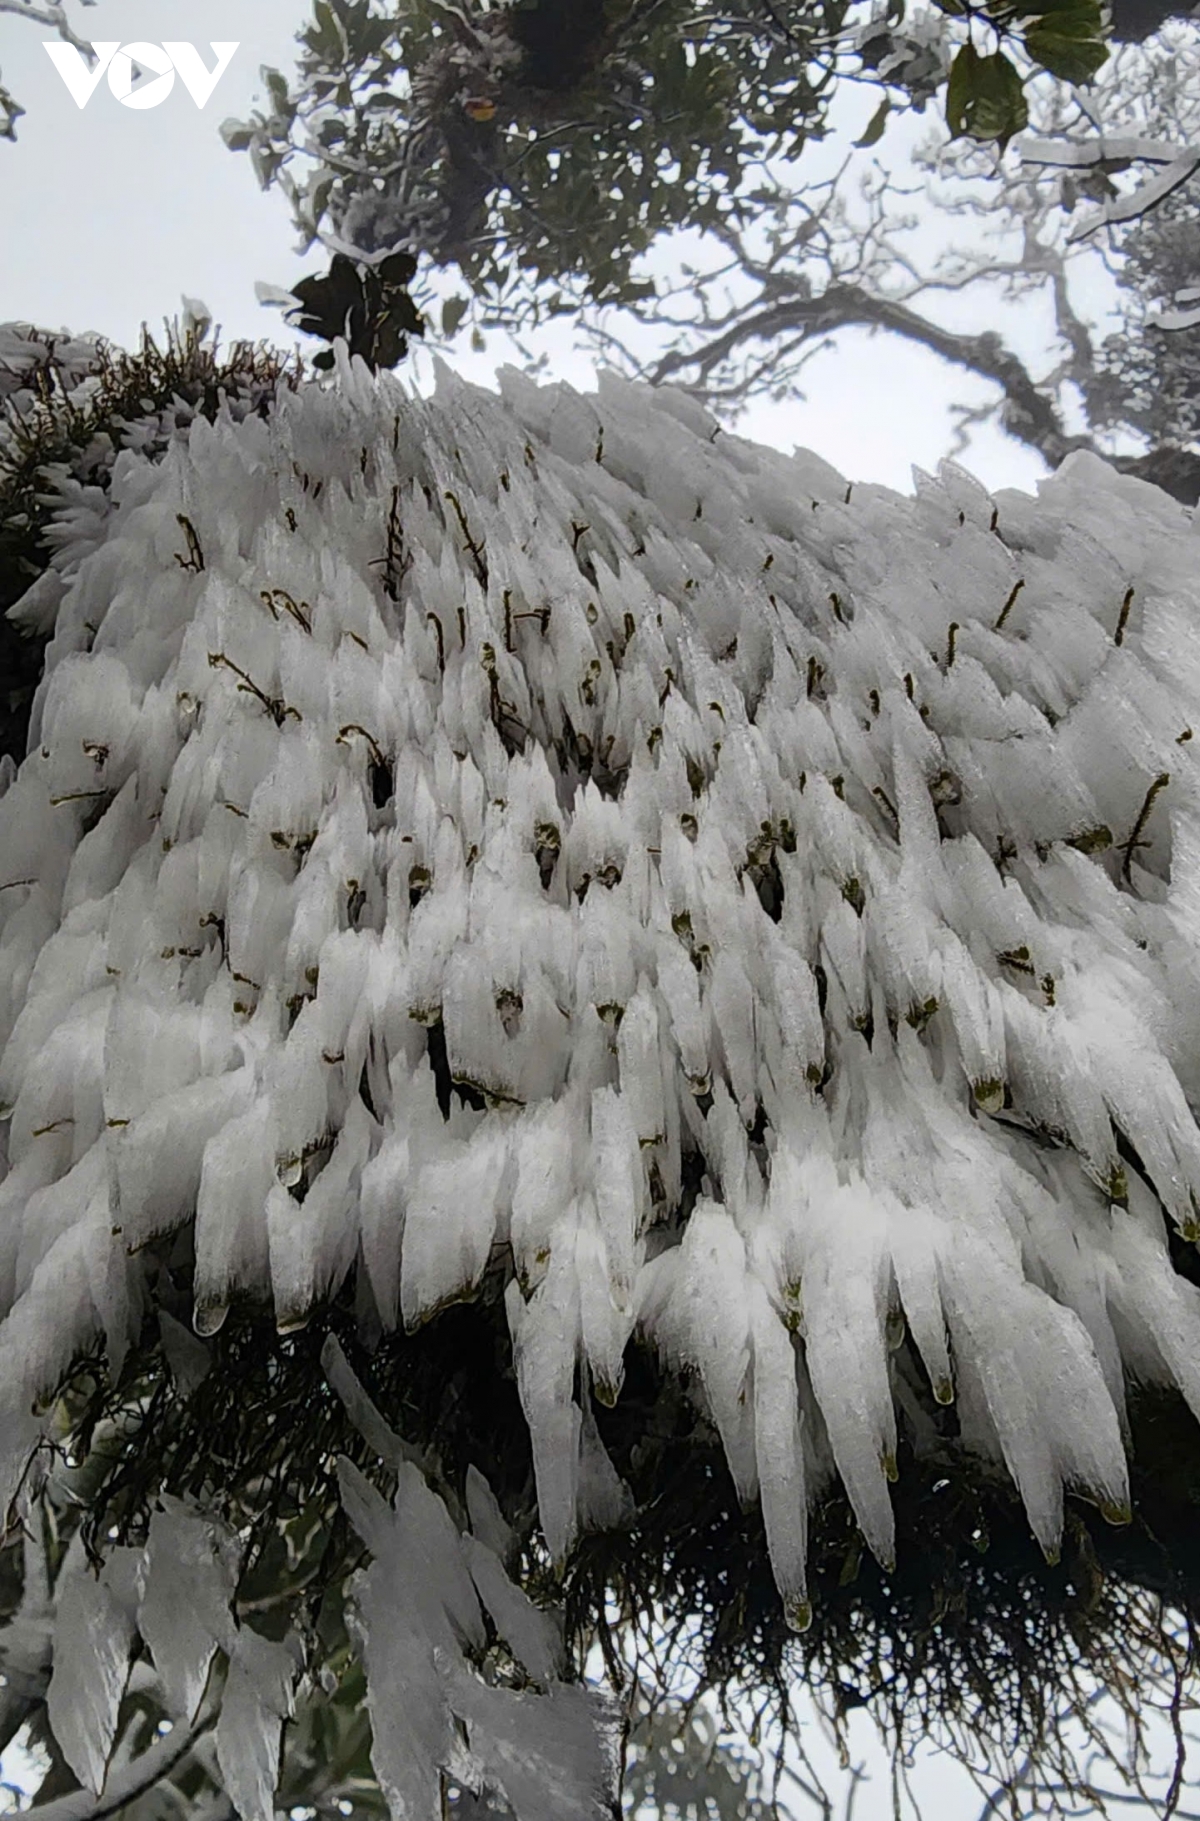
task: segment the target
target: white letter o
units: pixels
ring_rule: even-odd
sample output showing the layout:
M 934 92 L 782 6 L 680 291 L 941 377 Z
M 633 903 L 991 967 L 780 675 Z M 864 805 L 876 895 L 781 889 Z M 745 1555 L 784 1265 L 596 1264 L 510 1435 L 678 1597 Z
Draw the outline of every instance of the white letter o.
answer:
M 137 109 L 151 109 L 162 103 L 171 91 L 175 77 L 174 64 L 161 45 L 148 42 L 133 42 L 122 47 L 114 56 L 108 70 L 108 81 L 112 93 L 124 106 Z M 135 62 L 154 73 L 156 79 L 145 83 L 135 91 L 133 73 Z

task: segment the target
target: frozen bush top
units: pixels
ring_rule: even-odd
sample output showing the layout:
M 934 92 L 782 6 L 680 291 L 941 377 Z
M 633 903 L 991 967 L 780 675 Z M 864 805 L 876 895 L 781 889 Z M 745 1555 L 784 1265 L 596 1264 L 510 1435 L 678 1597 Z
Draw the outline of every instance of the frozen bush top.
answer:
M 0 801 L 0 1095 L 10 1123 L 0 1201 L 0 1371 L 6 1497 L 39 1433 L 30 1405 L 97 1334 L 118 1366 L 148 1295 L 138 1248 L 194 1219 L 196 1331 L 213 1334 L 235 1296 L 268 1298 L 287 1329 L 357 1272 L 368 1323 L 414 1326 L 476 1291 L 490 1260 L 511 1256 L 508 1314 L 546 1541 L 560 1560 L 581 1528 L 620 1520 L 629 1499 L 601 1445 L 591 1402 L 619 1399 L 626 1343 L 637 1329 L 698 1386 L 742 1497 L 761 1501 L 776 1580 L 795 1623 L 806 1619 L 806 1509 L 835 1472 L 878 1559 L 892 1560 L 897 1410 L 957 1404 L 962 1448 L 1007 1465 L 1044 1550 L 1057 1550 L 1065 1486 L 1125 1514 L 1124 1375 L 1176 1387 L 1200 1411 L 1200 1294 L 1175 1271 L 1167 1236 L 1200 1233 L 1200 799 L 1190 718 L 1200 700 L 1200 599 L 1192 515 L 1156 490 L 1077 455 L 1031 497 L 986 492 L 950 463 L 908 499 L 724 435 L 688 398 L 605 380 L 594 398 L 504 374 L 499 398 L 445 376 L 431 402 L 343 363 L 335 383 L 284 396 L 268 419 L 196 421 L 159 464 L 127 452 L 79 563 L 66 560 L 28 754 Z

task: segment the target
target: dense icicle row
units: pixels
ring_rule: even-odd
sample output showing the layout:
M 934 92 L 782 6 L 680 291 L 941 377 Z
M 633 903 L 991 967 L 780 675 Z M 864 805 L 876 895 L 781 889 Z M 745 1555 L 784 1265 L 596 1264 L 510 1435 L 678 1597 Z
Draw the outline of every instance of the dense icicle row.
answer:
M 890 1348 L 904 1318 L 937 1401 L 958 1400 L 963 1445 L 1007 1463 L 1046 1551 L 1057 1548 L 1064 1486 L 1125 1507 L 1123 1367 L 1200 1402 L 1200 1297 L 1172 1268 L 1163 1211 L 1186 1241 L 1200 1232 L 1200 953 L 1197 918 L 1200 804 L 1191 720 L 1200 702 L 1200 586 L 1190 514 L 1157 491 L 1077 455 L 1033 498 L 984 491 L 950 464 L 908 499 L 723 436 L 688 399 L 605 381 L 594 399 L 504 375 L 502 401 L 445 377 L 430 403 L 343 366 L 337 387 L 283 398 L 269 421 L 197 423 L 161 464 L 123 462 L 100 546 L 68 573 L 26 760 L 0 803 L 0 1095 L 11 1118 L 0 1214 L 5 1489 L 38 1431 L 28 1407 L 98 1331 L 118 1360 L 145 1306 L 137 1248 L 195 1216 L 197 1329 L 214 1332 L 235 1295 L 272 1296 L 281 1328 L 298 1324 L 358 1266 L 383 1326 L 419 1324 L 475 1290 L 500 1247 L 512 1249 L 508 1308 L 546 1535 L 554 1552 L 628 1509 L 589 1404 L 619 1397 L 625 1348 L 636 1328 L 695 1376 L 743 1499 L 761 1498 L 780 1591 L 803 1620 L 806 1503 L 836 1468 L 872 1550 L 892 1560 L 896 1425 Z M 461 1092 L 440 1108 L 442 1056 Z

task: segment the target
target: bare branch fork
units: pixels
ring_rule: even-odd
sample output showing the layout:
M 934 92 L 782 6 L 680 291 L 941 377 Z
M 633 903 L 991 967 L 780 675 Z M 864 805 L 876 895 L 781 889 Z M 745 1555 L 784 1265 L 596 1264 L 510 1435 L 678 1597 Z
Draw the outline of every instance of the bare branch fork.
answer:
M 996 333 L 966 334 L 944 328 L 903 304 L 872 295 L 856 285 L 834 285 L 817 297 L 794 297 L 742 318 L 722 334 L 698 348 L 673 351 L 658 362 L 647 377 L 660 384 L 694 368 L 703 380 L 742 343 L 753 340 L 767 341 L 798 329 L 804 338 L 826 335 L 838 328 L 854 326 L 892 331 L 1001 386 L 1006 398 L 1005 423 L 1013 435 L 1035 447 L 1054 465 L 1074 449 L 1093 447 L 1090 436 L 1068 436 L 1053 402 L 1037 387 L 1020 358 L 1008 351 Z

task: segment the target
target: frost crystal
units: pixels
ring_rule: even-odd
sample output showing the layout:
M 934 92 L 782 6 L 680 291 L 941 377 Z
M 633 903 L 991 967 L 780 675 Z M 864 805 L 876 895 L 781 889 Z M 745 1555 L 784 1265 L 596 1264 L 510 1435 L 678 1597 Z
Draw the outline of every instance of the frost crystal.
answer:
M 503 374 L 500 399 L 445 376 L 428 403 L 343 362 L 335 385 L 282 396 L 269 419 L 197 421 L 159 464 L 127 456 L 112 474 L 112 509 L 76 564 L 69 552 L 28 754 L 0 801 L 0 1098 L 11 1114 L 0 1200 L 0 1437 L 6 1498 L 38 1433 L 28 1408 L 98 1334 L 118 1359 L 145 1301 L 138 1246 L 195 1218 L 196 1328 L 212 1333 L 236 1296 L 271 1297 L 280 1328 L 295 1327 L 357 1271 L 364 1318 L 385 1328 L 428 1322 L 511 1255 L 507 1308 L 546 1541 L 561 1561 L 582 1529 L 630 1515 L 592 1408 L 620 1397 L 626 1347 L 637 1334 L 695 1382 L 744 1501 L 760 1500 L 780 1594 L 803 1625 L 807 1507 L 837 1473 L 873 1552 L 891 1563 L 903 1325 L 926 1398 L 958 1405 L 961 1448 L 1006 1463 L 1046 1553 L 1058 1548 L 1065 1488 L 1120 1516 L 1128 1501 L 1123 1373 L 1178 1388 L 1200 1415 L 1200 1294 L 1175 1271 L 1169 1245 L 1200 1234 L 1200 799 L 1191 720 L 1200 701 L 1200 590 L 1192 515 L 1152 488 L 1075 455 L 1031 497 L 983 493 L 948 463 L 909 500 L 722 435 L 689 400 L 604 380 L 595 399 Z M 383 1783 L 396 1816 L 430 1813 L 439 1770 L 503 1793 L 520 1815 L 590 1813 L 576 1692 L 554 1681 L 557 1642 L 503 1574 L 501 1514 L 469 1487 L 476 1534 L 467 1540 L 407 1458 L 394 1510 L 344 1467 L 347 1509 L 375 1559 L 356 1596 Z M 265 1815 L 287 1681 L 242 1658 L 181 1580 L 159 1583 L 154 1531 L 139 1622 L 181 1711 L 195 1710 L 209 1654 L 221 1642 L 241 1702 L 217 1743 L 237 1758 L 241 1812 Z M 489 1688 L 464 1666 L 486 1608 L 544 1694 Z M 92 1783 L 111 1737 L 115 1643 L 68 1750 Z M 220 1554 L 177 1512 L 189 1573 L 218 1574 Z M 86 1636 L 106 1591 L 79 1587 L 69 1623 Z

